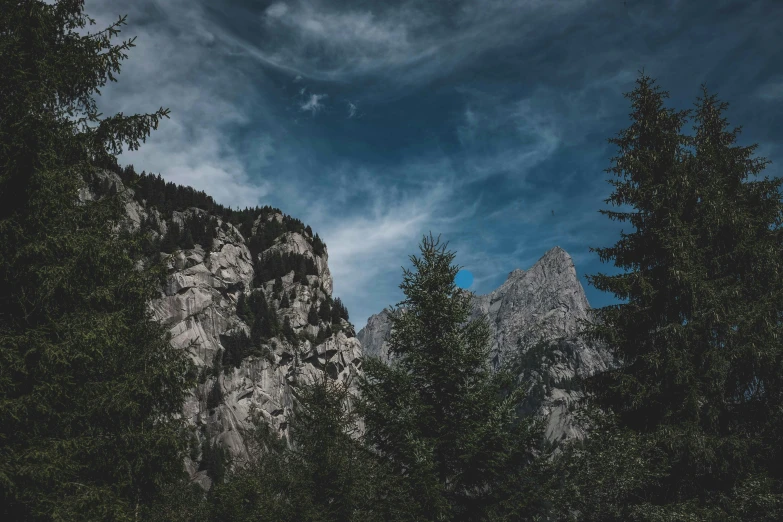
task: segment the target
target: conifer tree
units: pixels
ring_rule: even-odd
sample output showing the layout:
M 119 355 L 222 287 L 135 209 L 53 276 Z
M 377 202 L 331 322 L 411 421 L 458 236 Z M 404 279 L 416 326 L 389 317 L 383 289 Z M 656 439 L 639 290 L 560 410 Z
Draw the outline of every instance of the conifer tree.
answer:
M 540 437 L 540 425 L 532 420 L 521 420 L 515 414 L 522 393 L 513 375 L 503 369 L 494 373 L 489 366 L 489 328 L 485 319 L 469 321 L 471 294 L 459 290 L 453 282 L 459 267 L 450 265 L 455 256 L 430 235 L 421 244 L 422 258 L 410 256 L 416 272 L 405 269 L 401 288 L 407 298 L 397 305 L 408 310 L 399 314 L 400 307 L 391 312 L 392 330 L 389 343 L 395 361 L 390 365 L 373 358 L 365 359 L 365 374 L 360 381 L 360 413 L 365 420 L 367 441 L 385 458 L 403 480 L 409 496 L 409 506 L 417 520 L 482 520 L 488 517 L 524 516 L 533 499 L 525 498 L 526 487 L 523 480 L 527 456 Z
M 308 322 L 310 325 L 317 326 L 318 324 L 319 318 L 317 310 L 315 306 L 315 304 L 313 304 L 310 308 L 308 314 Z
M 294 342 L 295 338 L 295 333 L 291 324 L 288 316 L 285 316 L 282 327 L 282 332 L 285 338 L 290 342 Z
M 277 435 L 256 411 L 252 416 L 255 426 L 245 437 L 250 451 L 250 461 L 230 472 L 225 483 L 216 485 L 210 500 L 213 520 L 250 520 L 264 522 L 378 522 L 413 521 L 398 479 L 391 474 L 389 468 L 360 442 L 357 413 L 349 407 L 350 396 L 345 386 L 324 377 L 309 385 L 302 386 L 295 390 L 294 412 L 285 419 L 290 427 L 290 443 Z
M 323 321 L 327 323 L 331 321 L 331 307 L 328 300 L 324 300 L 321 304 L 318 313 L 319 318 Z
M 240 294 L 237 303 L 237 316 L 241 319 L 247 324 L 252 325 L 252 312 L 248 304 L 247 298 L 244 292 L 240 292 Z
M 163 485 L 183 474 L 183 459 L 189 452 L 180 409 L 193 383 L 187 354 L 170 346 L 164 328 L 152 319 L 147 302 L 157 296 L 155 274 L 134 269 L 140 249 L 140 237 L 115 230 L 125 211 L 117 194 L 95 201 L 80 202 L 76 194 L 95 173 L 95 164 L 104 164 L 124 146 L 134 150 L 169 112 L 162 109 L 153 114 L 100 118 L 92 95 L 118 72 L 132 41 L 112 45 L 124 17 L 101 33 L 79 34 L 90 19 L 84 14 L 82 1 L 31 1 L 4 2 L 0 14 L 0 242 L 0 518 L 4 520 L 137 520 L 142 506 L 158 495 Z
M 189 227 L 186 228 L 182 238 L 182 244 L 184 249 L 191 249 L 195 246 L 193 238 Z
M 180 242 L 181 237 L 179 224 L 175 222 L 171 222 L 162 240 L 160 247 L 162 252 L 171 253 L 176 251 Z
M 668 94 L 642 73 L 629 97 L 633 105 L 632 125 L 611 141 L 621 149 L 609 171 L 621 178 L 607 203 L 632 206 L 629 212 L 600 211 L 613 219 L 631 222 L 636 229 L 610 248 L 596 248 L 600 258 L 628 271 L 614 276 L 600 274 L 588 277 L 591 284 L 629 302 L 598 309 L 598 320 L 588 333 L 614 350 L 622 366 L 588 380 L 594 404 L 609 414 L 610 421 L 582 454 L 580 520 L 780 520 L 783 515 L 780 447 L 783 365 L 783 270 L 779 238 L 783 212 L 780 193 L 781 180 L 746 181 L 749 176 L 761 172 L 766 162 L 752 157 L 754 148 L 734 145 L 739 128 L 729 132 L 721 112 L 727 107 L 704 89 L 695 111 L 696 133 L 692 138 L 679 133 L 688 111 L 676 112 L 662 105 Z M 604 468 L 613 478 L 603 475 L 588 464 L 606 452 L 608 439 L 623 447 L 625 478 L 601 506 L 589 503 L 596 484 L 613 484 L 619 468 Z

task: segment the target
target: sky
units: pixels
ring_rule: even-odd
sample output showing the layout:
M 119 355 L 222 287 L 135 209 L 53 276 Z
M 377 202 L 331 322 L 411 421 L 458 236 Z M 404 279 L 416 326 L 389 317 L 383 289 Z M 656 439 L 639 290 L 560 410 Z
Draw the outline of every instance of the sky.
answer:
M 342 298 L 358 331 L 371 315 L 402 300 L 402 273 L 426 233 L 440 234 L 456 254 L 455 262 L 474 275 L 470 290 L 482 295 L 496 289 L 515 268 L 527 269 L 555 245 L 569 252 L 593 308 L 619 301 L 587 284 L 586 274 L 619 272 L 588 248 L 612 246 L 631 225 L 612 221 L 598 213 L 611 193 L 607 170 L 617 149 L 606 141 L 630 124 L 627 98 L 641 69 L 671 95 L 666 105 L 679 110 L 692 108 L 703 84 L 730 107 L 725 114 L 731 126 L 743 125 L 739 145 L 759 144 L 757 154 L 772 161 L 763 174 L 772 177 L 783 175 L 783 3 L 779 0 L 375 0 L 210 1 L 206 0 L 85 0 L 85 12 L 98 22 L 91 30 L 103 29 L 125 14 L 128 20 L 116 42 L 137 36 L 116 83 L 106 85 L 96 101 L 104 115 L 150 113 L 163 106 L 172 112 L 137 151 L 125 151 L 119 163 L 162 175 L 167 180 L 205 191 L 223 205 L 236 207 L 272 205 L 310 225 L 327 243 L 335 295 Z

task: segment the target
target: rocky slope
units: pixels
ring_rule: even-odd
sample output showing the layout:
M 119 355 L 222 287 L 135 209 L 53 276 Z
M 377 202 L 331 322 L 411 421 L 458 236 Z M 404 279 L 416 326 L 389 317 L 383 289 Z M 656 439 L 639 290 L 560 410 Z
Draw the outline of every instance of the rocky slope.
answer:
M 589 320 L 590 308 L 571 258 L 562 248 L 554 247 L 528 270 L 514 270 L 500 287 L 486 295 L 474 296 L 472 318 L 487 316 L 491 332 L 491 363 L 495 368 L 514 359 L 521 380 L 528 383 L 528 395 L 524 407 L 527 413 L 537 413 L 549 419 L 545 434 L 552 441 L 583 435 L 573 422 L 572 414 L 575 400 L 581 396 L 580 379 L 604 370 L 613 364 L 612 357 L 605 348 L 587 342 L 578 335 L 581 320 Z M 365 355 L 377 356 L 388 360 L 388 346 L 385 340 L 392 329 L 387 310 L 370 317 L 367 324 L 357 335 Z
M 254 236 L 275 225 L 279 228 L 285 217 L 279 212 L 260 214 L 253 223 L 250 236 L 246 239 L 235 226 L 198 208 L 192 208 L 166 216 L 134 199 L 134 194 L 114 172 L 100 170 L 79 195 L 82 200 L 95 199 L 104 191 L 121 192 L 125 203 L 127 218 L 125 225 L 137 230 L 143 226 L 151 228 L 154 240 L 163 238 L 175 222 L 183 230 L 192 219 L 205 218 L 211 239 L 166 254 L 168 272 L 159 297 L 150 304 L 156 318 L 168 327 L 175 346 L 189 350 L 200 372 L 200 383 L 183 407 L 183 412 L 203 446 L 213 455 L 216 448 L 227 448 L 235 459 L 241 460 L 248 453 L 239 428 L 250 428 L 249 415 L 256 408 L 267 422 L 283 432 L 286 428 L 284 419 L 294 400 L 293 390 L 299 384 L 311 382 L 326 373 L 352 387 L 361 366 L 361 347 L 353 332 L 353 327 L 346 319 L 328 314 L 314 320 L 311 309 L 321 310 L 326 302 L 332 305 L 332 282 L 325 245 L 321 255 L 316 255 L 312 236 L 305 230 L 282 233 L 253 259 L 249 246 Z M 294 269 L 267 281 L 259 270 L 276 262 L 286 255 L 314 268 L 316 273 L 298 277 Z M 210 480 L 199 461 L 205 457 L 205 451 L 185 464 L 194 479 L 208 489 Z M 247 314 L 256 315 L 255 323 L 283 324 L 283 328 L 255 336 Z M 238 314 L 240 296 L 245 302 L 260 303 L 259 310 Z M 249 337 L 254 337 L 255 346 L 248 348 Z M 239 349 L 236 339 L 244 340 Z

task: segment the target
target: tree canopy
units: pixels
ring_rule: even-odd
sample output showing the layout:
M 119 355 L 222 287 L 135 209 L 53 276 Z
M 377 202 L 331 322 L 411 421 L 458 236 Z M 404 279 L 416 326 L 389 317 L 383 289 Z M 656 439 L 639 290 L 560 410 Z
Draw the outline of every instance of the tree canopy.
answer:
M 99 33 L 78 34 L 90 22 L 79 0 L 64 0 L 51 5 L 40 1 L 6 2 L 0 10 L 0 304 L 0 513 L 5 520 L 132 520 L 138 516 L 139 507 L 157 497 L 163 486 L 181 477 L 189 440 L 179 414 L 195 377 L 187 354 L 170 346 L 165 328 L 153 320 L 147 303 L 157 295 L 155 270 L 136 270 L 135 263 L 141 252 L 140 238 L 117 228 L 124 211 L 119 197 L 109 195 L 97 201 L 81 201 L 77 196 L 99 163 L 120 152 L 123 146 L 134 150 L 169 112 L 163 108 L 151 114 L 99 118 L 93 97 L 108 81 L 112 81 L 134 40 L 112 45 L 124 18 Z

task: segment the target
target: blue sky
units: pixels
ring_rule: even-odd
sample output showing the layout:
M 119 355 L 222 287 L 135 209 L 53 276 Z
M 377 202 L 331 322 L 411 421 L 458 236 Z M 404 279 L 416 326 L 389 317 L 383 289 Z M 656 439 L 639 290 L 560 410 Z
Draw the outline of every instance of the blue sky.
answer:
M 208 192 L 221 204 L 234 206 L 273 205 L 311 225 L 327 242 L 336 295 L 343 299 L 358 330 L 368 316 L 401 299 L 401 269 L 428 231 L 441 235 L 457 253 L 456 262 L 475 274 L 471 290 L 485 294 L 500 285 L 514 268 L 528 268 L 549 249 L 559 245 L 572 255 L 592 307 L 616 301 L 586 284 L 585 274 L 617 272 L 587 248 L 612 246 L 622 226 L 597 213 L 612 190 L 605 172 L 616 149 L 605 140 L 629 125 L 629 106 L 622 94 L 631 90 L 641 68 L 670 93 L 669 106 L 680 109 L 692 108 L 702 83 L 730 105 L 727 116 L 731 125 L 744 125 L 739 144 L 759 143 L 758 154 L 774 161 L 763 174 L 779 177 L 783 160 L 783 2 L 776 0 L 470 0 L 434 1 L 299 0 L 280 2 L 181 0 L 119 2 L 107 0 L 86 0 L 85 12 L 97 20 L 95 31 L 128 14 L 121 38 L 138 37 L 116 83 L 104 88 L 98 102 L 104 114 L 152 112 L 162 106 L 172 112 L 139 150 L 122 154 L 120 162 Z

